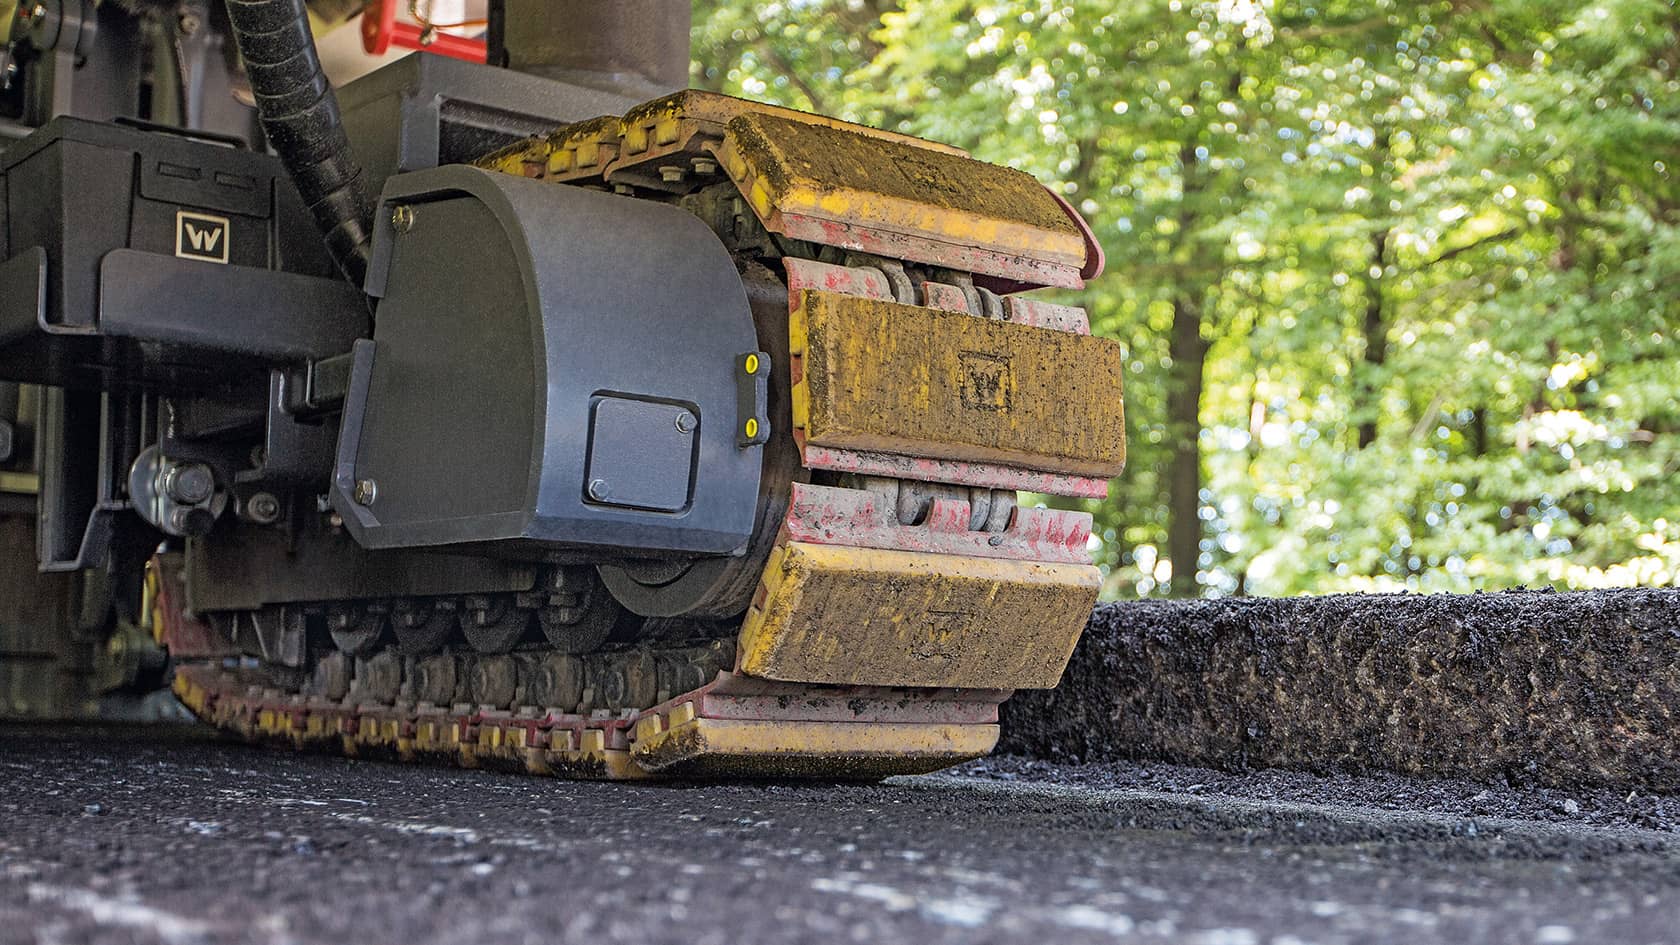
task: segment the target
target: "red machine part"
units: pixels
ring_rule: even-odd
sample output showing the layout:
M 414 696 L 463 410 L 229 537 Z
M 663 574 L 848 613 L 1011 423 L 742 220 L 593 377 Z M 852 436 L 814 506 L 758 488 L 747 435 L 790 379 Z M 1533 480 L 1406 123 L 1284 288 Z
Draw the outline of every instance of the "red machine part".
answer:
M 1091 556 L 1087 544 L 1091 531 L 1090 513 L 1028 507 L 1016 507 L 1008 527 L 1002 532 L 975 531 L 970 526 L 970 502 L 951 498 L 934 498 L 923 525 L 902 526 L 884 498 L 872 491 L 795 482 L 784 528 L 787 539 L 816 544 L 839 544 L 932 553 L 1075 564 L 1091 564 Z
M 486 44 L 481 40 L 442 32 L 437 25 L 421 26 L 396 19 L 398 3 L 391 0 L 371 0 L 363 10 L 360 28 L 364 50 L 372 55 L 383 55 L 393 44 L 399 47 L 430 52 L 463 60 L 482 63 L 488 58 Z

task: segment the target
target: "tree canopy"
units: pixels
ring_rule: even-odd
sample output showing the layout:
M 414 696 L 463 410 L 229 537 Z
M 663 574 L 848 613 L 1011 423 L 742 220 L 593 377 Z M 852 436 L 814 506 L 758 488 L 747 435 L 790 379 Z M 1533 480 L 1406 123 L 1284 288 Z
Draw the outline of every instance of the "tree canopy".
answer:
M 1320 0 L 786 0 L 770 3 L 706 0 L 696 5 L 694 84 L 942 140 L 1039 176 L 1088 216 L 1109 258 L 1106 274 L 1072 297 L 1125 351 L 1130 468 L 1105 502 L 1092 504 L 1108 596 L 1680 584 L 1680 141 L 1680 12 L 1672 0 Z

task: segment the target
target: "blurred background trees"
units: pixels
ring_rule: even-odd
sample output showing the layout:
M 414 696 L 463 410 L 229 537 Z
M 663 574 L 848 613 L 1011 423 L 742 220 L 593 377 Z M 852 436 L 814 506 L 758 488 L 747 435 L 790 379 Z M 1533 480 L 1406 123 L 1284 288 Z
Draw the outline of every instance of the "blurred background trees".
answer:
M 786 0 L 774 3 L 704 0 L 696 5 L 694 85 L 936 138 L 1033 173 L 1060 190 L 1089 217 L 1108 255 L 1107 273 L 1073 298 L 1126 350 L 1130 469 L 1094 511 L 1108 597 L 1404 589 L 1680 584 L 1680 131 L 1680 12 L 1672 0 L 1464 0 L 1302 3 L 1279 0 Z

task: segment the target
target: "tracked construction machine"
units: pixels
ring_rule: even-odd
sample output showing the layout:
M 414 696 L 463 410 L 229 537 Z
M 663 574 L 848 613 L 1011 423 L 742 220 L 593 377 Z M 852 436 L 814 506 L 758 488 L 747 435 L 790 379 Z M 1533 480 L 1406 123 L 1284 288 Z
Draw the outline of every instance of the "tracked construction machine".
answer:
M 202 719 L 252 738 L 374 756 L 446 760 L 581 777 L 746 774 L 870 777 L 937 768 L 988 752 L 1010 690 L 1055 685 L 1097 595 L 1087 515 L 1017 504 L 1018 491 L 1098 498 L 1125 461 L 1118 346 L 1090 335 L 1085 312 L 1018 293 L 1083 285 L 1102 257 L 1079 215 L 1029 176 L 917 138 L 683 88 L 688 72 L 688 10 L 667 0 L 491 2 L 483 63 L 419 53 L 332 92 L 322 73 L 302 0 L 228 0 L 182 38 L 185 5 L 58 1 L 20 7 L 10 53 L 58 116 L 4 151 L 0 280 L 0 377 L 34 390 L 41 567 L 109 573 L 117 610 L 168 649 L 176 694 Z M 243 147 L 239 110 L 223 107 L 230 93 L 253 102 L 271 152 Z M 135 28 L 175 37 L 136 52 Z

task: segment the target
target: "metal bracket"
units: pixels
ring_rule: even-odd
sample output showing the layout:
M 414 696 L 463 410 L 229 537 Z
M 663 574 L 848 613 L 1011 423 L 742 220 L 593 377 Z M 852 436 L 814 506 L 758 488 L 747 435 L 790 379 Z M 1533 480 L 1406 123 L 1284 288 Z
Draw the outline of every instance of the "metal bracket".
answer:
M 342 407 L 349 385 L 353 359 L 350 353 L 314 361 L 287 373 L 282 408 L 287 413 L 302 419 L 313 419 L 338 410 Z
M 742 449 L 768 442 L 771 431 L 768 409 L 768 386 L 771 369 L 771 359 L 767 352 L 758 351 L 739 355 L 736 359 L 737 397 L 737 444 Z
M 366 301 L 357 289 L 341 281 L 253 267 L 212 264 L 126 249 L 115 249 L 101 259 L 98 328 L 102 334 L 246 355 L 275 362 L 299 362 L 343 354 L 353 341 L 368 334 Z M 230 312 L 240 312 L 241 318 L 228 318 Z
M 343 519 L 353 535 L 358 535 L 363 528 L 377 525 L 377 520 L 366 504 L 357 500 L 357 481 L 355 465 L 360 446 L 368 390 L 371 380 L 377 342 L 364 339 L 355 342 L 351 351 L 352 364 L 347 392 L 341 417 L 333 483 L 330 499 L 333 508 Z

